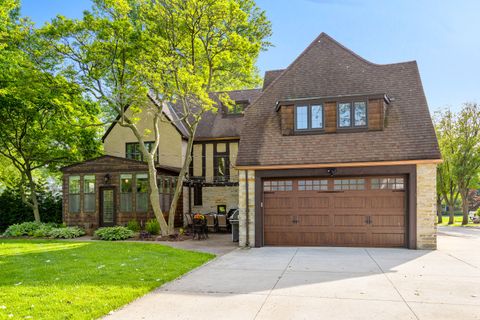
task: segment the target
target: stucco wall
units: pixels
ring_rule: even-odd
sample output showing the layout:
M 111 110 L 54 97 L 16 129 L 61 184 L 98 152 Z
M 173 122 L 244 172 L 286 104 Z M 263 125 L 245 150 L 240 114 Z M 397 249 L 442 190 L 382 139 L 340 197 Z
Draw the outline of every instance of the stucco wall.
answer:
M 183 160 L 184 151 L 183 151 L 185 143 L 176 128 L 170 123 L 161 121 L 160 124 L 160 136 L 161 138 L 159 148 L 159 164 L 168 166 L 181 167 Z M 137 139 L 130 128 L 123 127 L 117 124 L 116 124 L 106 138 L 104 142 L 104 146 L 105 154 L 120 157 L 125 157 L 126 149 L 125 144 L 129 142 L 137 142 Z M 136 124 L 140 131 L 144 136 L 145 141 L 153 141 L 154 137 L 153 128 L 152 115 L 147 109 L 134 116 L 140 118 Z M 127 116 L 132 117 L 131 109 L 126 111 Z
M 417 207 L 417 249 L 436 249 L 437 245 L 437 241 L 436 234 L 437 230 L 436 225 L 436 164 L 417 164 L 416 168 L 417 170 L 417 197 L 416 201 Z
M 238 194 L 239 214 L 239 245 L 242 246 L 246 246 L 255 247 L 255 171 L 249 170 L 247 172 L 249 177 L 246 179 L 244 170 L 239 170 L 239 190 Z M 248 180 L 248 236 L 247 233 L 247 188 L 246 188 Z

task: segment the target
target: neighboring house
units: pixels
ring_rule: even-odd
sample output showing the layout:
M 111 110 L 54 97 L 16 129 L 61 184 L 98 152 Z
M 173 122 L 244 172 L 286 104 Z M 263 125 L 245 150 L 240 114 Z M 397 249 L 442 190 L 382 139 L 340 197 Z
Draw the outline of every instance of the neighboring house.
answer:
M 233 91 L 229 93 L 236 106 L 232 112 L 218 102 L 218 114 L 209 113 L 202 119 L 195 137 L 193 160 L 183 195 L 183 212 L 209 213 L 240 207 L 240 246 L 290 245 L 367 246 L 422 248 L 436 248 L 435 206 L 436 202 L 436 165 L 441 158 L 416 62 L 381 65 L 370 63 L 322 33 L 287 69 L 266 72 L 262 89 Z M 167 180 L 172 179 L 184 156 L 185 133 L 172 107 L 167 111 L 174 124 L 163 128 L 164 146 L 159 149 L 159 168 Z M 88 167 L 94 168 L 93 161 L 64 168 L 65 220 L 70 224 L 80 220 L 71 219 L 69 200 L 80 198 L 75 206 L 84 207 L 82 188 L 75 180 L 90 174 Z M 107 132 L 104 142 L 106 155 L 130 158 L 136 147 L 129 144 L 135 140 L 128 130 L 117 125 Z M 122 174 L 132 174 L 136 170 L 145 174 L 140 160 L 130 166 L 119 158 L 109 166 L 117 172 L 109 176 L 114 189 L 122 190 Z M 117 223 L 124 223 L 129 218 L 145 218 L 133 211 L 127 215 L 120 209 L 113 211 Z M 135 208 L 140 188 L 131 188 L 131 208 Z M 102 201 L 96 200 L 101 212 L 91 215 L 91 220 L 101 221 Z M 103 190 L 102 171 L 93 190 Z M 69 192 L 69 182 L 73 170 L 77 170 L 72 181 L 75 193 Z M 120 200 L 115 194 L 113 202 L 122 204 Z

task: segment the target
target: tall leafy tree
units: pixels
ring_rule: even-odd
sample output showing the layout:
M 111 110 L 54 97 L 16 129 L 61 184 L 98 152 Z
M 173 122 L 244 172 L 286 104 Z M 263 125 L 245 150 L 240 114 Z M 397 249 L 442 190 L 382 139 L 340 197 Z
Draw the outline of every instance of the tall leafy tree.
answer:
M 7 30 L 2 34 L 2 43 L 0 65 L 2 72 L 0 76 L 0 156 L 16 169 L 19 175 L 22 200 L 32 208 L 36 222 L 41 220 L 39 209 L 36 183 L 34 173 L 41 169 L 55 169 L 64 164 L 90 156 L 98 152 L 99 147 L 95 140 L 97 129 L 90 124 L 97 122 L 98 106 L 83 97 L 81 88 L 70 82 L 53 68 L 56 58 L 48 54 L 48 43 L 37 41 L 38 37 L 36 31 L 28 20 L 20 18 L 18 14 L 18 3 L 12 2 L 6 22 L 2 20 L 0 29 Z
M 458 114 L 448 111 L 438 114 L 436 122 L 436 130 L 444 162 L 438 166 L 438 187 L 449 208 L 449 224 L 454 224 L 454 208 L 460 196 L 462 202 L 462 207 L 463 217 L 462 224 L 468 224 L 468 194 L 471 187 L 479 173 L 480 169 L 480 107 L 474 103 L 465 103 Z
M 94 0 L 93 11 L 85 13 L 82 20 L 70 20 L 59 16 L 44 29 L 46 37 L 55 41 L 54 46 L 65 58 L 64 66 L 68 68 L 76 81 L 80 84 L 102 103 L 106 111 L 112 115 L 120 115 L 117 124 L 131 129 L 138 141 L 143 157 L 148 164 L 151 205 L 164 235 L 172 233 L 176 207 L 191 160 L 191 151 L 197 126 L 205 111 L 216 111 L 216 105 L 210 94 L 211 90 L 221 91 L 236 87 L 250 87 L 257 84 L 259 79 L 255 65 L 259 52 L 269 44 L 265 40 L 271 33 L 270 24 L 261 10 L 250 0 Z M 160 141 L 159 127 L 161 121 L 168 121 L 164 115 L 165 108 L 174 103 L 181 105 L 182 113 L 181 121 L 186 125 L 189 134 L 185 160 L 182 164 L 167 222 L 160 207 L 154 157 Z M 142 132 L 137 126 L 138 117 L 147 115 L 151 122 L 152 131 Z M 155 138 L 153 147 L 150 151 L 144 146 L 145 137 L 153 132 Z M 222 101 L 228 104 L 230 100 L 222 95 Z

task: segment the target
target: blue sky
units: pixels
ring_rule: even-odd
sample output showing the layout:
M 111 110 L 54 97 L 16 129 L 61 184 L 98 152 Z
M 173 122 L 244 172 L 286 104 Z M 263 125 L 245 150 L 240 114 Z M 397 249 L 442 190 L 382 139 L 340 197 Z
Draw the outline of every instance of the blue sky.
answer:
M 480 11 L 480 1 L 476 0 L 439 1 L 415 0 L 363 1 L 358 0 L 257 0 L 257 4 L 265 10 L 273 25 L 273 35 L 270 39 L 274 46 L 260 56 L 258 66 L 263 74 L 264 70 L 286 68 L 319 33 L 325 32 L 347 47 L 373 63 L 390 63 L 413 60 L 417 60 L 431 111 L 446 107 L 457 108 L 461 103 L 469 101 L 480 102 L 480 24 L 477 16 Z M 39 25 L 59 14 L 69 17 L 80 17 L 83 10 L 90 8 L 90 0 L 22 0 L 22 13 L 29 16 Z

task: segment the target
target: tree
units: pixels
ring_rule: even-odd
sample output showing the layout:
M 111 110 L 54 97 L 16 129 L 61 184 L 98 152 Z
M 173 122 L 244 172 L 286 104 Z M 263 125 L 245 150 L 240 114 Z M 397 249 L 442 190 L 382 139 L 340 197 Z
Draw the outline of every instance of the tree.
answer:
M 117 121 L 118 125 L 130 128 L 138 140 L 141 152 L 148 165 L 150 197 L 150 203 L 161 228 L 162 236 L 173 233 L 174 215 L 191 160 L 193 141 L 197 126 L 206 111 L 216 111 L 216 105 L 210 94 L 212 90 L 221 91 L 236 87 L 249 87 L 258 84 L 259 79 L 255 65 L 259 52 L 269 44 L 264 40 L 271 34 L 271 29 L 263 11 L 259 10 L 252 0 L 125 0 L 121 1 L 95 0 L 92 12 L 86 12 L 82 20 L 70 20 L 59 16 L 44 28 L 47 39 L 54 40 L 55 49 L 65 57 L 65 62 L 75 79 L 80 84 L 102 103 L 106 111 L 112 115 L 120 115 Z M 160 207 L 154 157 L 160 141 L 159 128 L 160 121 L 170 121 L 163 114 L 169 104 L 180 104 L 182 111 L 181 120 L 188 129 L 188 141 L 185 158 L 176 186 L 167 222 Z M 153 147 L 150 151 L 145 148 L 144 139 L 149 132 L 140 132 L 136 124 L 142 113 L 149 114 L 155 138 Z M 221 100 L 228 104 L 230 100 L 221 94 Z
M 469 103 L 465 103 L 458 114 L 448 111 L 439 114 L 436 123 L 437 135 L 443 159 L 443 163 L 438 166 L 438 187 L 449 208 L 449 224 L 454 224 L 454 207 L 460 195 L 462 202 L 463 217 L 462 224 L 468 224 L 468 195 L 469 189 L 480 171 L 480 109 L 477 104 Z
M 51 68 L 54 57 L 47 54 L 45 44 L 37 41 L 36 31 L 28 20 L 19 18 L 17 7 L 12 6 L 9 23 L 0 23 L 9 32 L 1 33 L 3 42 L 0 64 L 2 71 L 0 75 L 0 156 L 16 169 L 20 178 L 19 186 L 23 201 L 32 209 L 36 221 L 41 221 L 37 192 L 37 185 L 34 174 L 38 170 L 47 168 L 56 169 L 61 165 L 98 153 L 98 143 L 94 143 L 98 129 L 89 125 L 96 122 L 97 106 L 83 97 L 81 89 Z

